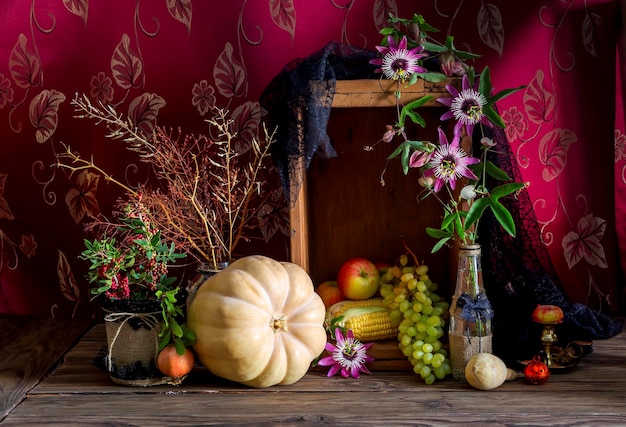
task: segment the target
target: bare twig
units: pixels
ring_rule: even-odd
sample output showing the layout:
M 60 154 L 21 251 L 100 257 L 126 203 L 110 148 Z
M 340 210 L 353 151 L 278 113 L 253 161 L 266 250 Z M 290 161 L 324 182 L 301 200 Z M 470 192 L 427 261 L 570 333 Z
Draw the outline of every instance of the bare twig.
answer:
M 249 141 L 251 149 L 243 155 L 237 152 L 234 147 L 237 136 L 227 111 L 216 108 L 216 115 L 207 121 L 218 137 L 212 140 L 203 135 L 185 135 L 182 139 L 180 129 L 176 137 L 157 126 L 153 134 L 146 137 L 130 120 L 117 113 L 112 106 L 94 106 L 86 96 L 76 96 L 72 102 L 77 112 L 76 117 L 94 120 L 98 124 L 105 124 L 109 131 L 106 137 L 123 141 L 128 150 L 138 153 L 140 160 L 151 166 L 158 180 L 158 186 L 138 189 L 124 184 L 100 168 L 91 160 L 83 159 L 69 147 L 57 156 L 57 167 L 70 171 L 70 176 L 77 171 L 88 169 L 101 174 L 105 180 L 114 183 L 128 193 L 137 194 L 141 191 L 144 201 L 153 213 L 164 237 L 174 242 L 197 260 L 216 266 L 220 262 L 232 260 L 236 246 L 257 222 L 256 213 L 261 204 L 252 202 L 267 201 L 263 194 L 263 180 L 259 177 L 265 162 L 269 157 L 269 150 L 275 135 L 263 127 L 264 141 L 253 139 Z

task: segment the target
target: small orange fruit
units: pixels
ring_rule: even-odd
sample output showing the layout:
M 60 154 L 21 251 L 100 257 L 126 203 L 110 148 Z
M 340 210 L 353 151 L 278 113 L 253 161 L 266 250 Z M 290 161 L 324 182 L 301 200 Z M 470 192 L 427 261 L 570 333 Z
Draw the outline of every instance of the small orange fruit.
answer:
M 187 347 L 183 355 L 178 354 L 174 345 L 172 344 L 164 348 L 159 354 L 157 360 L 157 368 L 165 375 L 171 377 L 181 377 L 189 373 L 193 368 L 195 360 L 192 351 Z

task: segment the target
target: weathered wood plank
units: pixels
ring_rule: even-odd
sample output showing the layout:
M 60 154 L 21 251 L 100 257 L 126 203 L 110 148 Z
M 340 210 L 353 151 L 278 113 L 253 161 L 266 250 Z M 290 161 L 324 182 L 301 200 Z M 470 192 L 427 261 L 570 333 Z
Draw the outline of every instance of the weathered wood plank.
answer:
M 202 367 L 196 367 L 181 386 L 125 387 L 114 384 L 107 375 L 92 364 L 93 359 L 105 341 L 103 330 L 98 326 L 90 331 L 64 358 L 65 362 L 49 377 L 28 393 L 28 398 L 11 412 L 3 424 L 16 426 L 57 425 L 66 427 L 100 425 L 169 425 L 173 426 L 227 424 L 259 425 L 280 423 L 285 425 L 324 423 L 335 425 L 408 425 L 441 426 L 447 425 L 480 426 L 605 426 L 626 425 L 626 395 L 625 332 L 611 339 L 594 342 L 594 352 L 584 357 L 578 366 L 566 372 L 555 374 L 543 386 L 534 386 L 519 378 L 489 392 L 475 390 L 467 384 L 449 379 L 427 386 L 411 372 L 374 372 L 372 376 L 364 375 L 359 379 L 327 378 L 324 370 L 312 371 L 294 385 L 259 389 L 250 388 L 215 377 Z
M 88 327 L 89 323 L 80 321 L 64 322 L 54 319 L 46 319 L 24 316 L 5 316 L 0 318 L 0 421 L 20 402 L 26 397 L 26 393 L 42 379 L 46 377 L 53 367 L 58 363 L 65 352 L 75 343 Z
M 585 356 L 577 366 L 566 372 L 554 373 L 548 383 L 540 387 L 532 387 L 520 379 L 506 384 L 499 389 L 513 392 L 522 391 L 537 393 L 552 389 L 559 391 L 575 389 L 592 391 L 605 387 L 621 387 L 626 391 L 626 366 L 625 362 L 626 332 L 616 337 L 594 343 L 594 350 L 592 354 Z M 106 373 L 92 364 L 93 360 L 104 344 L 104 334 L 102 326 L 98 325 L 90 331 L 85 336 L 65 357 L 65 363 L 56 370 L 53 375 L 33 389 L 30 394 L 42 394 L 63 393 L 75 388 L 78 392 L 94 392 L 98 390 L 109 392 L 120 392 L 120 387 L 111 382 Z M 306 392 L 327 390 L 331 386 L 334 391 L 351 391 L 356 386 L 361 390 L 409 390 L 420 387 L 430 390 L 445 391 L 472 390 L 469 385 L 448 379 L 426 387 L 416 376 L 409 372 L 375 372 L 370 376 L 365 375 L 357 380 L 338 378 L 326 378 L 327 369 L 319 369 L 313 370 L 297 383 L 289 386 L 272 388 L 272 390 L 285 390 Z M 260 391 L 237 385 L 211 375 L 206 369 L 198 366 L 192 372 L 182 386 L 185 391 L 201 391 L 207 388 L 214 390 L 255 392 Z M 181 390 L 182 387 L 167 386 L 160 386 L 154 389 L 136 389 L 143 393 Z
M 596 425 L 615 425 L 626 421 L 626 412 L 623 408 L 623 394 L 617 396 L 608 392 L 584 393 L 577 399 L 558 393 L 539 393 L 532 406 L 505 398 L 506 393 L 457 392 L 435 393 L 415 389 L 411 392 L 392 392 L 382 391 L 377 393 L 356 391 L 346 394 L 339 394 L 332 391 L 303 393 L 283 392 L 242 393 L 232 394 L 181 393 L 95 395 L 45 395 L 29 397 L 27 403 L 16 408 L 6 420 L 5 425 L 103 425 L 187 425 L 238 424 L 321 422 L 337 425 L 383 425 L 387 424 L 454 425 L 567 425 L 590 425 L 590 419 Z

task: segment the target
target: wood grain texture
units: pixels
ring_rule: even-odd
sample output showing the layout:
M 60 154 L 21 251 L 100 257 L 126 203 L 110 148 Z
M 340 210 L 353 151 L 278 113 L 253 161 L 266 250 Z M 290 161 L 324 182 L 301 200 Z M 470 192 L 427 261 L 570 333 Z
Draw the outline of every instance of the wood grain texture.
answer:
M 440 223 L 442 212 L 435 197 L 417 201 L 421 191 L 417 181 L 419 174 L 417 170 L 410 170 L 408 175 L 404 175 L 399 159 L 386 160 L 397 146 L 380 142 L 369 152 L 364 147 L 374 144 L 382 137 L 386 124 L 393 124 L 397 120 L 394 108 L 360 108 L 356 114 L 356 109 L 332 109 L 327 129 L 338 156 L 330 159 L 313 158 L 307 171 L 308 252 L 309 272 L 315 284 L 328 280 L 335 280 L 342 263 L 353 257 L 364 257 L 376 262 L 394 263 L 406 250 L 402 243 L 403 237 L 409 246 L 417 255 L 419 261 L 428 260 L 430 277 L 439 285 L 442 297 L 448 294 L 453 287 L 449 259 L 451 253 L 446 249 L 430 254 L 435 240 L 426 234 L 426 227 Z M 414 140 L 437 141 L 437 129 L 433 126 L 423 129 L 418 126 L 407 126 L 407 134 Z M 428 123 L 436 123 L 443 110 L 434 108 L 426 108 L 419 112 Z
M 294 171 L 298 183 L 302 182 L 301 188 L 291 188 L 299 194 L 295 204 L 290 210 L 290 260 L 303 267 L 312 277 L 316 285 L 328 280 L 335 280 L 337 270 L 342 262 L 353 256 L 364 256 L 376 261 L 392 262 L 405 251 L 400 239 L 405 235 L 413 249 L 426 254 L 447 273 L 447 263 L 441 263 L 440 259 L 446 256 L 443 250 L 434 256 L 429 254 L 433 241 L 421 230 L 440 221 L 440 209 L 435 199 L 416 203 L 419 191 L 416 175 L 404 176 L 397 158 L 387 166 L 387 158 L 395 146 L 379 143 L 373 151 L 364 150 L 365 145 L 373 145 L 382 138 L 387 126 L 397 121 L 396 106 L 427 96 L 433 97 L 418 111 L 428 123 L 437 123 L 445 108 L 436 99 L 450 96 L 446 89 L 446 83 L 459 87 L 460 79 L 452 79 L 446 82 L 432 83 L 420 79 L 414 84 L 408 85 L 385 79 L 367 79 L 363 80 L 337 80 L 327 132 L 339 157 L 327 159 L 314 156 L 306 172 L 301 168 Z M 407 120 L 406 131 L 411 139 L 437 141 L 436 125 L 423 129 Z M 381 185 L 381 176 L 387 181 L 386 186 Z M 399 100 L 395 95 L 399 89 L 402 94 Z M 447 282 L 448 278 L 444 276 L 441 281 Z
M 400 104 L 402 105 L 425 96 L 432 96 L 431 100 L 424 104 L 424 106 L 440 106 L 436 99 L 451 96 L 444 86 L 449 83 L 458 87 L 460 79 L 456 79 L 446 82 L 434 83 L 419 79 L 413 85 L 399 84 L 394 80 L 382 79 L 348 80 L 337 80 L 332 106 L 334 108 L 373 107 L 384 107 L 395 106 L 397 98 L 396 91 L 400 90 Z
M 0 317 L 0 421 L 18 404 L 26 397 L 26 393 L 32 389 L 41 379 L 45 378 L 71 346 L 76 342 L 89 326 L 88 322 L 75 321 L 71 322 L 63 322 L 53 319 L 46 319 L 23 316 Z
M 230 425 L 306 425 L 311 424 L 358 425 L 485 426 L 613 426 L 626 425 L 626 395 L 625 332 L 612 339 L 594 342 L 593 351 L 571 370 L 553 375 L 545 385 L 533 386 L 519 378 L 491 391 L 480 391 L 450 378 L 428 386 L 410 372 L 394 371 L 377 371 L 360 379 L 326 378 L 326 371 L 311 371 L 294 385 L 255 389 L 220 379 L 198 365 L 180 387 L 164 386 L 144 388 L 118 386 L 111 382 L 106 373 L 93 366 L 92 360 L 104 343 L 103 328 L 99 325 L 88 333 L 66 356 L 56 371 L 28 393 L 28 398 L 13 410 L 5 420 L 2 426 L 62 426 L 137 425 L 145 426 Z

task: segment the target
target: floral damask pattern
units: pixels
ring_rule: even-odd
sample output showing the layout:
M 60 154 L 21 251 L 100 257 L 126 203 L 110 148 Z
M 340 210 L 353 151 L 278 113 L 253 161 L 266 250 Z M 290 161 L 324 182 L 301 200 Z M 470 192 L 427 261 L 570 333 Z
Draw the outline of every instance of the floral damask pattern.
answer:
M 562 86 L 561 79 L 566 80 L 568 75 L 595 76 L 595 70 L 587 65 L 599 58 L 611 61 L 611 13 L 603 15 L 595 11 L 616 6 L 614 2 L 578 2 L 574 0 L 565 0 L 559 3 L 535 2 L 534 16 L 526 13 L 526 26 L 534 25 L 536 33 L 546 28 L 544 41 L 550 49 L 542 49 L 536 44 L 527 52 L 519 51 L 518 55 L 525 56 L 524 64 L 514 64 L 503 66 L 512 82 L 506 81 L 500 84 L 510 87 L 520 83 L 527 85 L 521 103 L 514 97 L 501 104 L 507 106 L 502 115 L 507 126 L 506 135 L 516 149 L 517 160 L 531 189 L 544 240 L 561 277 L 568 284 L 570 296 L 598 308 L 617 308 L 614 297 L 621 291 L 614 273 L 615 259 L 612 250 L 615 241 L 610 240 L 605 232 L 608 226 L 606 216 L 612 214 L 610 205 L 596 206 L 589 203 L 598 190 L 591 182 L 577 188 L 572 176 L 577 176 L 582 166 L 587 170 L 593 167 L 582 154 L 593 141 L 581 140 L 583 122 L 571 119 L 568 114 L 572 101 Z M 506 37 L 505 18 L 511 10 L 501 2 L 482 3 L 476 7 L 478 34 L 481 42 L 507 61 L 506 45 L 510 37 Z M 449 20 L 448 32 L 453 33 L 458 27 L 457 17 L 471 15 L 469 5 L 458 2 L 436 2 L 438 13 Z M 578 26 L 582 51 L 576 47 L 579 40 L 562 37 Z M 515 75 L 522 76 L 532 71 L 535 75 L 528 81 L 514 81 Z M 586 118 L 595 117 L 590 108 L 581 107 L 581 115 Z M 597 96 L 598 101 L 612 103 L 614 99 Z M 582 266 L 585 274 L 576 275 Z M 604 188 L 610 188 L 610 182 L 606 182 Z M 577 284 L 572 287 L 572 280 L 577 280 Z M 528 13 L 528 9 L 519 12 Z
M 579 220 L 576 231 L 569 232 L 563 239 L 563 247 L 565 256 L 569 267 L 572 268 L 575 264 L 584 259 L 589 265 L 595 265 L 601 268 L 607 268 L 604 250 L 601 241 L 606 229 L 606 221 L 600 218 L 595 218 L 590 214 Z
M 9 296 L 37 292 L 48 297 L 47 310 L 57 316 L 73 316 L 88 306 L 76 256 L 82 244 L 81 223 L 86 215 L 108 210 L 116 193 L 97 173 L 84 171 L 67 176 L 50 167 L 57 151 L 68 145 L 114 169 L 118 178 L 130 185 L 147 181 L 149 174 L 136 158 L 104 140 L 105 129 L 95 129 L 75 118 L 68 101 L 77 93 L 87 93 L 94 102 L 115 107 L 129 117 L 141 132 L 150 133 L 157 124 L 201 132 L 213 106 L 228 108 L 241 138 L 237 149 L 244 153 L 248 148 L 242 141 L 258 134 L 264 113 L 257 99 L 270 80 L 291 60 L 309 55 L 332 40 L 371 49 L 378 44 L 389 13 L 399 16 L 421 13 L 444 34 L 452 34 L 460 47 L 483 55 L 482 61 L 490 66 L 496 87 L 527 86 L 522 96 L 512 97 L 499 105 L 518 163 L 528 183 L 544 239 L 559 274 L 572 298 L 596 308 L 616 310 L 621 290 L 616 280 L 621 263 L 626 268 L 626 255 L 616 254 L 613 228 L 625 229 L 621 216 L 612 221 L 612 197 L 597 196 L 604 186 L 612 188 L 597 171 L 588 172 L 590 180 L 579 180 L 582 169 L 615 167 L 616 188 L 626 188 L 626 138 L 622 122 L 608 133 L 586 131 L 602 129 L 614 119 L 603 116 L 598 104 L 614 102 L 610 73 L 598 80 L 607 93 L 584 92 L 585 103 L 574 96 L 584 88 L 575 86 L 596 71 L 590 64 L 602 61 L 613 65 L 617 31 L 613 19 L 619 12 L 616 0 L 533 0 L 524 2 L 443 0 L 415 3 L 396 0 L 296 2 L 292 0 L 213 2 L 193 0 L 127 1 L 64 0 L 58 3 L 8 0 L 0 17 L 3 28 L 0 55 L 0 270 L 9 269 L 41 285 L 39 289 L 20 289 L 20 283 L 1 282 L 0 312 L 39 310 Z M 277 188 L 261 211 L 263 239 L 278 239 L 282 255 L 289 229 L 285 212 L 272 208 L 283 194 Z M 609 164 L 590 165 L 587 161 L 588 149 L 598 145 L 615 147 Z
M 88 214 L 94 216 L 98 215 L 100 211 L 98 201 L 96 196 L 100 175 L 95 174 L 85 170 L 79 173 L 75 183 L 76 187 L 69 190 L 66 195 L 65 202 L 70 213 L 76 224 L 79 224 Z

